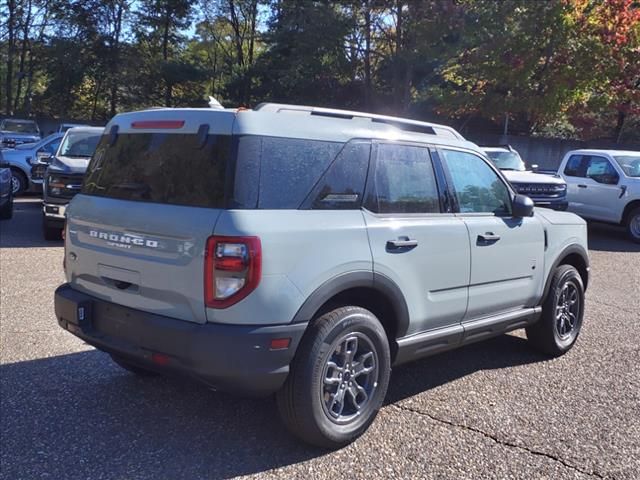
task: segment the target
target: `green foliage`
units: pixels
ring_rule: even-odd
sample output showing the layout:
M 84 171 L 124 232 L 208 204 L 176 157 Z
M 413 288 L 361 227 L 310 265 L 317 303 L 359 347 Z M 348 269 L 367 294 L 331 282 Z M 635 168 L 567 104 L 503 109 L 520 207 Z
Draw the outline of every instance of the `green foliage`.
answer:
M 0 3 L 0 104 L 5 114 L 33 114 L 106 120 L 119 111 L 158 106 L 204 106 L 210 94 L 229 106 L 252 105 L 265 100 L 369 110 L 439 120 L 462 128 L 498 130 L 508 116 L 510 131 L 567 138 L 607 138 L 617 141 L 640 139 L 640 7 L 637 0 L 432 0 L 64 0 L 6 0 Z

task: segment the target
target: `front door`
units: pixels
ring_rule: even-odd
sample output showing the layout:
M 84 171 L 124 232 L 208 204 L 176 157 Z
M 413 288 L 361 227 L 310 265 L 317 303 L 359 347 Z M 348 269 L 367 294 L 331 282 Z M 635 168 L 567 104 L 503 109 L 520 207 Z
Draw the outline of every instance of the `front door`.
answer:
M 366 222 L 373 259 L 374 272 L 384 275 L 396 283 L 405 296 L 411 322 L 409 334 L 460 324 L 467 308 L 467 287 L 470 271 L 470 255 L 467 229 L 462 219 L 444 211 L 429 151 L 427 147 L 390 143 L 382 143 L 374 146 L 373 162 L 369 177 L 363 214 Z
M 469 299 L 465 320 L 471 320 L 525 307 L 535 306 L 540 296 L 544 273 L 544 232 L 542 224 L 536 217 L 516 218 L 511 215 L 511 192 L 502 177 L 486 161 L 476 154 L 462 150 L 442 149 L 440 151 L 457 205 L 458 217 L 466 224 L 471 252 L 471 271 L 469 281 Z

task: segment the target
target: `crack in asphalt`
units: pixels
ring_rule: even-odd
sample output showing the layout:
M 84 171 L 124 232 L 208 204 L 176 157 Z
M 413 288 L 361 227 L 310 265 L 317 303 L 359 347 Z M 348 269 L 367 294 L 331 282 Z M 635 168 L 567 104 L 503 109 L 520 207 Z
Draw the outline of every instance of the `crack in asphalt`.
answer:
M 417 414 L 428 418 L 439 423 L 473 432 L 481 435 L 501 445 L 518 449 L 533 455 L 544 457 L 559 463 L 568 468 L 576 472 L 601 479 L 605 479 L 610 478 L 593 471 L 587 471 L 580 468 L 567 462 L 563 459 L 554 455 L 510 442 L 501 439 L 478 428 L 445 420 L 425 412 L 407 406 L 394 404 L 390 406 L 400 410 Z

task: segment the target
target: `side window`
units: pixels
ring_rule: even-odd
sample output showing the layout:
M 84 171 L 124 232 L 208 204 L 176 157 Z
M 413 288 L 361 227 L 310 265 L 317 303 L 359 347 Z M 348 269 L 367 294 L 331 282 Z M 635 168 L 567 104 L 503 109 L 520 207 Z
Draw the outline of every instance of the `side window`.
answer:
M 448 150 L 442 150 L 443 157 L 450 174 L 453 188 L 457 197 L 461 213 L 493 213 L 497 215 L 511 215 L 511 196 L 507 187 L 494 170 L 480 157 L 470 153 Z
M 61 139 L 56 139 L 42 146 L 39 150 L 39 152 L 47 153 L 48 154 L 55 155 L 61 142 Z
M 583 157 L 582 155 L 572 155 L 567 162 L 564 172 L 565 175 L 575 177 L 581 177 L 585 176 L 581 173 L 581 169 Z
M 346 144 L 338 156 L 332 163 L 304 202 L 303 208 L 322 209 L 359 209 L 362 202 L 369 161 L 371 146 L 369 142 L 355 141 Z
M 438 190 L 432 163 L 428 149 L 423 147 L 388 144 L 379 144 L 377 150 L 377 158 L 374 176 L 367 200 L 367 208 L 378 213 L 440 213 L 440 208 Z
M 586 177 L 590 178 L 599 183 L 616 185 L 619 180 L 619 176 L 609 160 L 603 157 L 595 156 L 591 156 L 587 162 Z

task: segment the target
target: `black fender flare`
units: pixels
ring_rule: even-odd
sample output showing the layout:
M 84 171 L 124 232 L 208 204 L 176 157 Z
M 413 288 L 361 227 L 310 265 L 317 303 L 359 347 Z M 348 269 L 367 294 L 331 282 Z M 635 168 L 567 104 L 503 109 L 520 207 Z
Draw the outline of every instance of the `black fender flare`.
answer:
M 546 299 L 550 289 L 552 277 L 555 270 L 567 256 L 574 254 L 579 255 L 585 263 L 586 271 L 586 276 L 583 280 L 585 292 L 587 288 L 589 280 L 589 273 L 590 267 L 588 254 L 584 248 L 580 245 L 574 244 L 566 247 L 558 254 L 549 272 L 549 275 L 545 282 L 545 286 L 540 304 L 544 303 Z
M 394 281 L 382 274 L 369 271 L 353 271 L 341 274 L 325 282 L 312 293 L 304 302 L 294 317 L 292 323 L 309 322 L 322 305 L 332 298 L 340 293 L 353 288 L 369 288 L 383 295 L 390 301 L 395 315 L 396 329 L 396 338 L 403 337 L 408 330 L 410 321 L 408 307 L 402 291 Z

